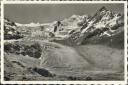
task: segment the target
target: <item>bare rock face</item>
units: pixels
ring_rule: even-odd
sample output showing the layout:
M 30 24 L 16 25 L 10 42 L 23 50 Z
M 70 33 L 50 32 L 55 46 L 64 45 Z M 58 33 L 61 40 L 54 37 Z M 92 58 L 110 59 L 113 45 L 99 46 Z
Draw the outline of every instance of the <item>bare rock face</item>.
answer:
M 17 32 L 17 24 L 16 26 L 15 22 L 10 21 L 9 19 L 5 18 L 4 23 L 5 23 L 4 26 L 4 38 L 7 39 L 18 39 L 23 38 L 23 34 L 22 36 L 21 34 L 18 30 Z

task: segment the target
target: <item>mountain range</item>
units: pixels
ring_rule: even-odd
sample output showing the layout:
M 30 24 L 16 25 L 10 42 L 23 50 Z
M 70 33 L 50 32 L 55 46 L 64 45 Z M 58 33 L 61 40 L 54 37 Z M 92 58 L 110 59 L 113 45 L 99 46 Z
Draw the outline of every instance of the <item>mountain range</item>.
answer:
M 122 29 L 124 25 L 124 15 L 119 13 L 115 13 L 111 11 L 104 7 L 100 8 L 102 9 L 97 10 L 97 11 L 93 16 L 85 15 L 82 16 L 78 15 L 72 15 L 72 16 L 61 21 L 55 21 L 51 23 L 40 24 L 40 23 L 21 24 L 14 22 L 10 21 L 10 20 L 5 18 L 4 22 L 5 22 L 4 26 L 5 32 L 5 38 L 9 39 L 8 36 L 10 36 L 11 34 L 12 38 L 11 39 L 15 38 L 18 39 L 15 37 L 12 36 L 14 36 L 18 36 L 18 38 L 22 38 L 24 37 L 23 32 L 30 32 L 31 36 L 33 35 L 34 37 L 34 31 L 32 30 L 36 30 L 36 34 L 35 32 L 36 35 L 40 35 L 45 32 L 45 33 L 47 37 L 52 37 L 49 35 L 53 34 L 55 39 L 56 37 L 60 39 L 65 40 L 69 38 L 74 37 L 75 40 L 73 41 L 77 44 L 78 44 L 82 43 L 85 40 L 89 38 L 91 38 L 95 36 L 102 37 L 104 36 L 109 37 L 113 36 L 123 31 L 125 29 Z M 76 33 L 77 35 L 77 36 L 75 35 Z M 76 38 L 77 37 L 79 38 Z
M 5 80 L 122 80 L 124 76 L 123 77 L 124 61 L 124 49 L 123 51 L 124 45 L 124 14 L 114 12 L 109 10 L 104 6 L 98 10 L 93 16 L 87 15 L 75 15 L 75 14 L 70 17 L 60 21 L 54 21 L 50 23 L 38 23 L 22 24 L 12 21 L 7 18 L 4 19 L 4 40 L 5 38 L 4 47 L 4 56 L 5 60 L 4 67 Z M 31 76 L 25 76 L 29 74 Z

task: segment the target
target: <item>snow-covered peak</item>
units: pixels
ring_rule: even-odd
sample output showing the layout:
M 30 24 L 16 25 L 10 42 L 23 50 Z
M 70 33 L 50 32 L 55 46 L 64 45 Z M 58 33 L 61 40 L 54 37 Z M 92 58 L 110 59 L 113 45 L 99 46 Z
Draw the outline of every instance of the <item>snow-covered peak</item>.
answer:
M 14 23 L 18 26 L 23 26 L 23 24 L 18 23 Z
M 40 23 L 36 23 L 32 22 L 29 24 L 22 24 L 22 26 L 32 27 L 36 27 L 42 25 Z
M 107 8 L 104 6 L 99 9 L 100 12 L 105 11 L 107 11 Z

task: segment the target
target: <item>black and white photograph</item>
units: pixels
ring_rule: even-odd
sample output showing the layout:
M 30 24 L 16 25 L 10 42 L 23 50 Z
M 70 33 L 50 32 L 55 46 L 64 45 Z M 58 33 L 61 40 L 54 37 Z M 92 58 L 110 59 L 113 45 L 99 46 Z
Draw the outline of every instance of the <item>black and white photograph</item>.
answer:
M 126 66 L 126 43 L 127 38 L 126 33 L 127 29 L 126 24 L 127 26 L 127 14 L 125 6 L 127 2 L 117 3 L 99 3 L 101 2 L 95 3 L 79 2 L 74 2 L 70 3 L 66 2 L 63 3 L 58 1 L 59 2 L 46 3 L 40 2 L 42 3 L 4 3 L 2 9 L 3 13 L 2 21 L 1 38 L 3 46 L 1 46 L 2 52 L 1 51 L 2 58 L 1 62 L 3 68 L 1 68 L 3 72 L 2 77 L 3 81 L 28 81 L 32 82 L 33 81 L 41 82 L 50 81 L 48 82 L 57 81 L 61 81 L 63 82 L 68 81 L 72 82 L 77 81 L 81 82 L 82 81 L 88 82 L 93 81 L 99 81 L 97 82 L 104 81 L 124 81 L 126 80 L 125 76 Z

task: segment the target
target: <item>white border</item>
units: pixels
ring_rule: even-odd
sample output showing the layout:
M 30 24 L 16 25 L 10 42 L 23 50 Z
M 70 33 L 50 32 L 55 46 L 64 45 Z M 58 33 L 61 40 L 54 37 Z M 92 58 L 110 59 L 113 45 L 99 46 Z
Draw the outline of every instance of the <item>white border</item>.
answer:
M 4 41 L 3 43 L 4 38 L 3 34 L 4 35 L 3 31 L 4 33 L 4 28 L 3 30 L 4 26 L 3 28 L 4 24 L 4 13 L 3 2 L 1 2 L 1 83 L 3 81 L 4 75 L 4 62 L 3 58 L 4 54 L 4 46 L 3 48 L 4 44 Z M 2 76 L 2 74 L 3 74 L 3 75 Z
M 4 84 L 124 84 L 122 85 L 127 84 L 127 1 L 2 1 L 1 4 L 1 83 Z M 4 33 L 3 34 L 4 30 L 3 31 L 4 24 L 4 4 L 88 4 L 86 3 L 92 4 L 96 4 L 96 3 L 100 4 L 101 2 L 101 4 L 106 3 L 104 4 L 114 3 L 112 4 L 117 3 L 123 3 L 124 5 L 124 11 L 125 17 L 124 15 L 125 19 L 124 17 L 125 25 L 124 24 L 125 34 L 124 32 L 125 39 L 125 43 L 124 41 L 125 45 L 124 51 L 125 57 L 124 62 L 125 66 L 124 70 L 125 74 L 125 80 L 123 81 L 4 81 L 4 51 L 3 53 L 4 49 L 4 35 L 3 37 Z

